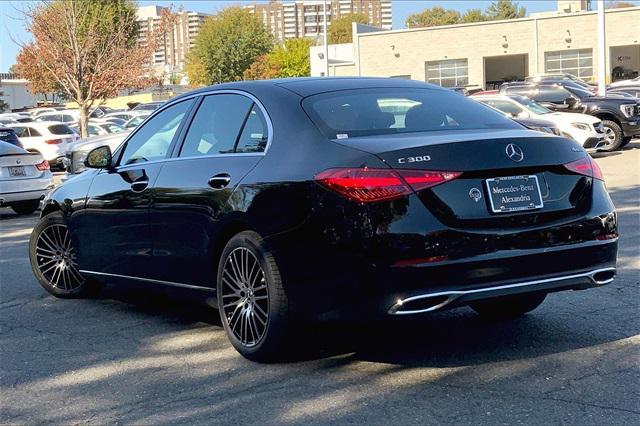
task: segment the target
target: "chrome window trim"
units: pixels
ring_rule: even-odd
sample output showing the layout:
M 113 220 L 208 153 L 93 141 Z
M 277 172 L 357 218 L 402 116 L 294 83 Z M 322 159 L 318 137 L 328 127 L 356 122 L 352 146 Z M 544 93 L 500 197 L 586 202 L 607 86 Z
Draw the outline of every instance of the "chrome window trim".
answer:
M 145 164 L 150 164 L 171 161 L 204 158 L 211 158 L 237 156 L 265 156 L 271 145 L 273 137 L 273 126 L 271 118 L 263 104 L 252 94 L 242 90 L 234 89 L 224 89 L 218 90 L 212 89 L 206 91 L 195 93 L 174 99 L 163 105 L 154 111 L 130 134 L 123 141 L 119 148 L 123 150 L 130 138 L 134 136 L 137 132 L 145 123 L 157 114 L 166 109 L 180 102 L 199 97 L 220 94 L 235 94 L 247 97 L 253 101 L 260 109 L 266 121 L 268 134 L 267 143 L 263 152 L 257 153 L 242 153 L 214 154 L 203 156 L 192 156 L 186 157 L 172 156 L 163 159 L 124 165 L 117 165 L 116 170 L 126 170 L 131 166 L 139 166 Z M 185 142 L 182 139 L 180 146 Z
M 117 274 L 98 272 L 86 270 L 80 270 L 81 273 L 91 275 L 95 275 L 109 277 L 128 279 L 171 286 L 192 289 L 198 290 L 202 290 L 214 292 L 216 291 L 214 288 L 202 286 L 179 283 L 160 280 L 145 278 L 129 276 Z

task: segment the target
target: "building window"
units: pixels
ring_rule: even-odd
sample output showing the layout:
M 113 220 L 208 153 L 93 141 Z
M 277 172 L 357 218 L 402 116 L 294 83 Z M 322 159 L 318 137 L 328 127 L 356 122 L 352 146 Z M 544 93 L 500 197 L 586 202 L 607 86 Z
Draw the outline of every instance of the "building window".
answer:
M 593 76 L 593 58 L 592 49 L 576 49 L 572 50 L 545 52 L 545 73 L 568 73 L 584 79 L 591 79 Z
M 427 62 L 426 67 L 427 82 L 439 85 L 445 87 L 455 87 L 468 85 L 468 59 L 454 59 L 452 60 L 447 60 Z

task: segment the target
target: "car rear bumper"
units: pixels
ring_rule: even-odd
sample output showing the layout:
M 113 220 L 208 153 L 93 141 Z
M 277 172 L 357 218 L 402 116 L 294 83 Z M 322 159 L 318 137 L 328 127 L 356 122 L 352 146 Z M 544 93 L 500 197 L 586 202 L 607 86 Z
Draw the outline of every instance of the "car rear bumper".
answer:
M 576 273 L 511 283 L 510 282 L 472 289 L 450 290 L 435 292 L 426 292 L 407 297 L 398 298 L 387 310 L 388 315 L 410 315 L 431 312 L 447 308 L 464 305 L 474 301 L 535 292 L 552 292 L 572 289 L 576 290 L 596 287 L 608 284 L 614 280 L 616 267 L 606 267 Z
M 0 205 L 7 205 L 14 202 L 41 199 L 54 187 L 53 179 L 50 172 L 46 172 L 44 177 L 40 178 L 18 179 L 0 182 Z
M 26 191 L 10 193 L 0 193 L 0 206 L 4 206 L 9 205 L 16 202 L 34 200 L 40 200 L 44 198 L 49 191 L 50 190 L 39 190 L 37 191 Z

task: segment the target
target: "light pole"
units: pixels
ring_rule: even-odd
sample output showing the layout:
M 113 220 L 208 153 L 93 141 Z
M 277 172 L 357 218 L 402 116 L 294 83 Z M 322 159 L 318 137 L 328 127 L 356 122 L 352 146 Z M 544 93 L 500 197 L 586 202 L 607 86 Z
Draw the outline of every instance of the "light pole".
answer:
M 323 41 L 324 45 L 325 67 L 325 77 L 329 77 L 329 67 L 328 44 L 327 21 L 327 0 L 323 0 L 323 25 L 324 37 Z
M 598 51 L 598 96 L 605 96 L 606 92 L 606 45 L 605 22 L 605 0 L 598 0 L 598 8 L 597 31 L 598 37 L 597 41 Z

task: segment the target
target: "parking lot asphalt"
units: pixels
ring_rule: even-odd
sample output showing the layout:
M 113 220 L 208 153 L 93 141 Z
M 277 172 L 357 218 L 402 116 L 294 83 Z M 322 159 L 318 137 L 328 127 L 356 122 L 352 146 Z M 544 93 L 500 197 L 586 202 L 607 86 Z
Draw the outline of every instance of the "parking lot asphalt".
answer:
M 596 155 L 619 213 L 621 232 L 617 279 L 611 285 L 586 291 L 551 294 L 539 309 L 516 321 L 482 320 L 466 307 L 415 319 L 368 325 L 334 325 L 315 328 L 299 340 L 309 348 L 307 356 L 297 363 L 262 365 L 243 360 L 228 343 L 214 311 L 196 300 L 171 297 L 152 288 L 106 288 L 97 299 L 61 300 L 48 295 L 36 282 L 28 262 L 28 238 L 38 216 L 17 217 L 8 209 L 0 209 L 0 423 L 175 423 L 324 424 L 328 423 L 407 424 L 444 423 L 469 424 L 640 424 L 640 320 L 639 316 L 640 234 L 640 141 L 636 140 L 622 152 Z

